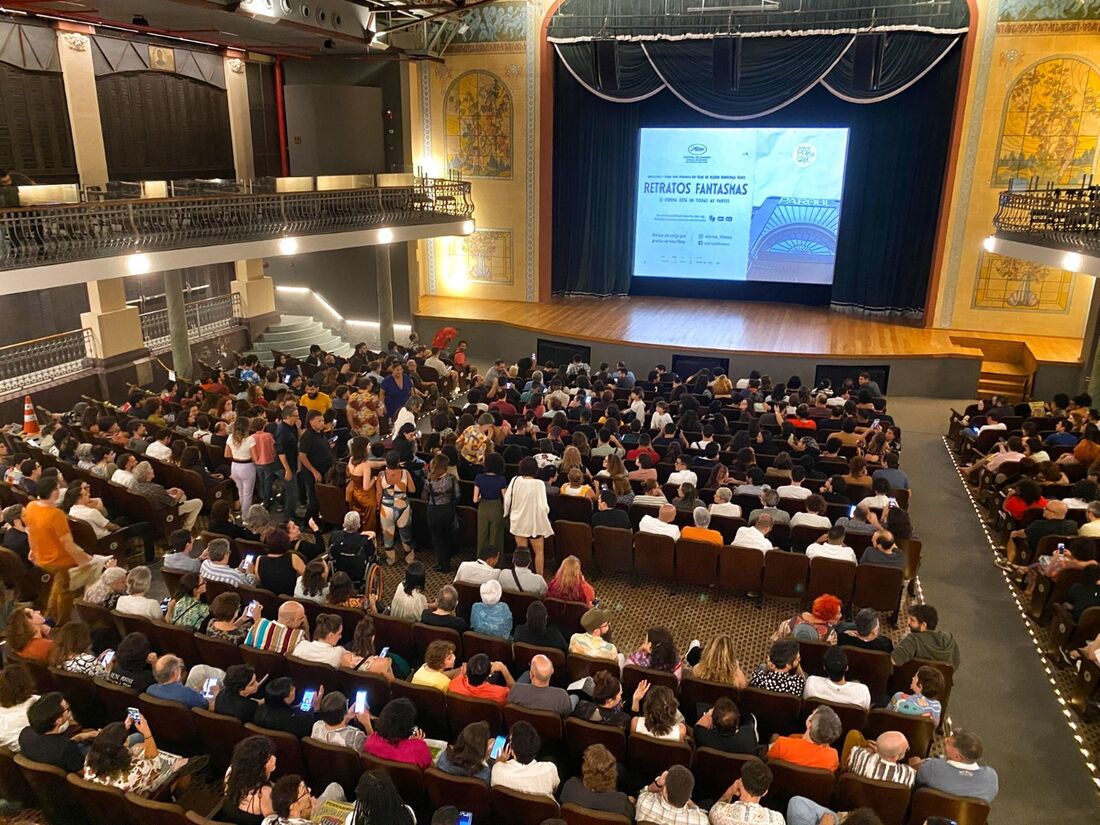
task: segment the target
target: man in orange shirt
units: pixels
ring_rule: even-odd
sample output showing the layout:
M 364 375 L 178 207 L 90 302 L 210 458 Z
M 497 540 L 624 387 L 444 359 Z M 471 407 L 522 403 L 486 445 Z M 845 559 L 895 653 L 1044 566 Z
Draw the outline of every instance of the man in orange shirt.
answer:
M 451 680 L 448 693 L 493 701 L 502 706 L 506 705 L 509 692 L 514 683 L 513 677 L 501 662 L 491 662 L 486 654 L 474 654 L 463 667 L 461 672 Z M 502 685 L 490 683 L 489 678 L 494 672 L 501 675 L 506 684 Z
M 840 765 L 837 751 L 830 745 L 842 734 L 842 725 L 836 713 L 827 706 L 820 706 L 807 718 L 805 735 L 778 736 L 772 743 L 767 754 L 769 760 L 780 760 L 805 767 L 836 771 Z
M 47 606 L 47 613 L 60 625 L 67 621 L 73 605 L 69 571 L 73 568 L 91 561 L 91 557 L 76 544 L 71 533 L 66 515 L 57 506 L 59 498 L 58 481 L 53 478 L 46 478 L 38 482 L 38 499 L 29 503 L 24 509 L 23 519 L 28 532 L 29 558 L 32 564 L 52 575 L 52 584 Z
M 693 509 L 694 526 L 684 527 L 681 532 L 681 538 L 710 543 L 720 547 L 724 544 L 722 534 L 718 531 L 709 528 L 711 516 L 706 507 L 699 506 Z

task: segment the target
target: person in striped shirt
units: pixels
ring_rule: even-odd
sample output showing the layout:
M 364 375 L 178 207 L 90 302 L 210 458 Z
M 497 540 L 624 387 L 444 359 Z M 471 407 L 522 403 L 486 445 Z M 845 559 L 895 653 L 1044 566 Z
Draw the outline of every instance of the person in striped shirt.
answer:
M 256 623 L 246 638 L 244 644 L 255 648 L 285 655 L 295 649 L 299 642 L 309 639 L 309 627 L 304 609 L 299 602 L 291 600 L 282 603 L 279 608 L 277 620 L 262 618 Z
M 869 779 L 894 783 L 912 788 L 916 778 L 916 770 L 901 761 L 908 750 L 909 744 L 905 736 L 898 731 L 888 731 L 881 734 L 876 740 L 859 742 L 862 738 L 856 739 L 856 745 L 850 749 L 847 767 L 852 772 Z M 845 744 L 851 744 L 851 736 Z
M 254 578 L 246 572 L 244 568 L 239 569 L 230 566 L 230 545 L 228 539 L 213 539 L 207 545 L 203 554 L 203 560 L 199 570 L 200 577 L 206 581 L 214 581 L 228 584 L 237 587 L 244 585 L 250 586 L 254 584 Z

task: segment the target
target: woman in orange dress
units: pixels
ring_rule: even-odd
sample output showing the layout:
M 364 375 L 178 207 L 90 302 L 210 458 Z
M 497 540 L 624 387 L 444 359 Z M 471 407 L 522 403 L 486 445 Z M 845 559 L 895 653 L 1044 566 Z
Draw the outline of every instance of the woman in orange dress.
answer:
M 347 468 L 346 500 L 349 508 L 359 513 L 361 520 L 361 528 L 377 532 L 378 501 L 374 470 L 384 465 L 382 461 L 372 462 L 369 453 L 370 441 L 364 436 L 355 436 L 349 443 L 349 458 Z

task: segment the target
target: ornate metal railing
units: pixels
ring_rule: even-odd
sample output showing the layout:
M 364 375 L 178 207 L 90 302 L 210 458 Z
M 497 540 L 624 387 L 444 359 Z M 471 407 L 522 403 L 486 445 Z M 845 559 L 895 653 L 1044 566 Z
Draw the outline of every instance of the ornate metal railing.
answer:
M 6 346 L 0 349 L 0 393 L 7 393 L 76 373 L 91 366 L 92 334 L 91 329 L 81 329 Z
M 289 235 L 336 233 L 379 226 L 423 225 L 468 218 L 474 213 L 469 182 L 419 178 L 413 186 L 294 193 L 234 194 L 143 200 L 122 200 L 0 209 L 0 271 L 143 252 L 273 239 Z
M 185 313 L 189 341 L 197 341 L 236 326 L 242 313 L 239 294 L 235 293 L 185 304 Z M 141 314 L 140 319 L 144 344 L 151 350 L 156 351 L 169 348 L 171 344 L 170 329 L 167 310 L 158 310 Z
M 997 212 L 994 221 L 998 237 L 1089 254 L 1100 254 L 1100 185 L 1074 189 L 1048 189 L 1001 193 Z

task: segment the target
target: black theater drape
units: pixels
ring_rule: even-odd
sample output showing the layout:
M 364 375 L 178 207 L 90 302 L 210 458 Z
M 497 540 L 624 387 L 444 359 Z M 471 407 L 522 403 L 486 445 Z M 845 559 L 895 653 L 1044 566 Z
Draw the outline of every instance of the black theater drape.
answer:
M 553 232 L 552 286 L 555 294 L 655 294 L 833 304 L 838 309 L 920 318 L 925 305 L 948 148 L 961 49 L 955 47 L 921 79 L 892 98 L 868 104 L 846 102 L 819 85 L 789 105 L 770 115 L 732 123 L 709 117 L 684 104 L 667 90 L 635 103 L 615 103 L 590 94 L 558 61 L 555 76 Z M 631 279 L 638 129 L 642 127 L 727 127 L 813 126 L 850 128 L 850 135 L 834 282 L 831 288 L 780 284 L 674 281 Z

